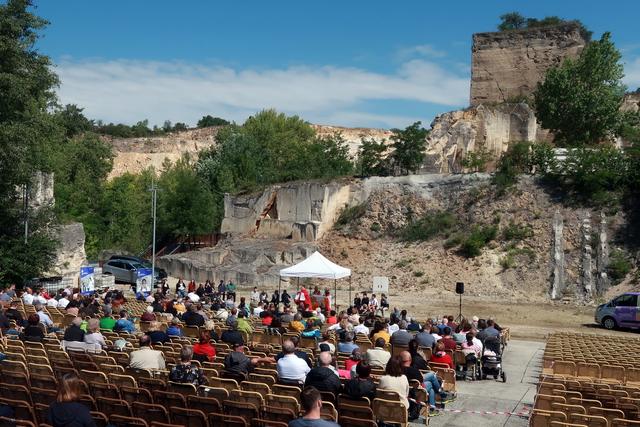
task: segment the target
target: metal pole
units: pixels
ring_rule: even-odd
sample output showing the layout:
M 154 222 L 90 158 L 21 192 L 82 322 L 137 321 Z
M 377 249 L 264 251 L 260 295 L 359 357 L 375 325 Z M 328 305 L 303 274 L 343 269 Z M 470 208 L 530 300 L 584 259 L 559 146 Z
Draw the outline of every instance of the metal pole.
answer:
M 152 215 L 153 221 L 152 244 L 152 289 L 155 285 L 155 269 L 156 247 L 156 226 L 157 192 L 157 187 L 153 177 L 152 178 L 151 190 L 152 194 Z
M 352 279 L 350 275 L 349 277 L 349 300 L 347 306 L 348 307 L 349 307 L 352 301 Z
M 281 298 L 280 293 L 281 295 L 281 284 L 282 278 L 280 277 L 279 276 L 278 291 L 279 298 Z M 276 310 L 278 310 L 279 306 L 279 302 L 276 307 Z
M 338 280 L 334 279 L 334 306 L 337 306 L 337 281 Z

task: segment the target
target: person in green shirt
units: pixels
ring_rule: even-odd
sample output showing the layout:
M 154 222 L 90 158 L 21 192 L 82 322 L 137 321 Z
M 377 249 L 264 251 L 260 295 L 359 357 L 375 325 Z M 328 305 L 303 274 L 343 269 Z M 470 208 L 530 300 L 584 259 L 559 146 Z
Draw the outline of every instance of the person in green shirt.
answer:
M 112 316 L 111 310 L 107 309 L 105 309 L 104 315 L 100 320 L 100 329 L 103 329 L 112 331 L 116 323 L 116 321 Z
M 253 328 L 251 324 L 246 318 L 244 312 L 240 311 L 238 312 L 237 325 L 238 323 L 237 330 L 245 332 L 249 335 L 251 335 L 253 331 Z
M 232 297 L 234 302 L 236 301 L 236 289 L 237 287 L 230 279 L 227 285 L 226 284 L 227 298 Z

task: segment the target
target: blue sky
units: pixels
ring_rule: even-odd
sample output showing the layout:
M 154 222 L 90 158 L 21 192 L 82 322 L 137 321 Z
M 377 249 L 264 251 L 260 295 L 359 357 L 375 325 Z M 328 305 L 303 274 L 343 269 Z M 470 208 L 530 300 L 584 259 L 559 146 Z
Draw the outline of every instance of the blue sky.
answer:
M 77 103 L 90 118 L 129 123 L 148 118 L 152 124 L 162 124 L 163 120 L 182 121 L 192 125 L 203 115 L 211 114 L 240 122 L 262 108 L 274 108 L 316 123 L 360 127 L 403 127 L 419 119 L 427 126 L 436 115 L 468 105 L 472 33 L 494 30 L 502 13 L 516 10 L 527 16 L 540 18 L 549 15 L 581 19 L 596 37 L 609 30 L 622 53 L 630 89 L 640 86 L 640 34 L 637 30 L 640 2 L 634 1 L 481 1 L 438 2 L 428 1 L 262 1 L 136 1 L 36 0 L 37 13 L 52 22 L 39 42 L 40 51 L 52 57 L 62 81 L 58 94 L 62 103 Z

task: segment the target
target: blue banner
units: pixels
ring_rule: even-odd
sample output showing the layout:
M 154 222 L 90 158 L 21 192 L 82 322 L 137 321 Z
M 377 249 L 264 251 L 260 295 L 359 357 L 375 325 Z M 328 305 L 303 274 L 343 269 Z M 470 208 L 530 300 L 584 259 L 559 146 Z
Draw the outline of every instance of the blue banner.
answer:
M 153 276 L 151 268 L 145 268 L 137 270 L 137 292 L 151 292 L 153 285 Z
M 94 267 L 80 267 L 80 290 L 82 294 L 88 294 L 94 291 L 95 289 Z

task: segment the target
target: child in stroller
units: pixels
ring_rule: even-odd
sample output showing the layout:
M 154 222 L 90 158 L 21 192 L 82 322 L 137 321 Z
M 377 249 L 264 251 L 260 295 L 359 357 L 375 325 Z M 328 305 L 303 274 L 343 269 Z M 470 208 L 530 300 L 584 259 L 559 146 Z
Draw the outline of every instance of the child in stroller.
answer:
M 499 337 L 487 337 L 484 342 L 484 348 L 481 360 L 482 366 L 482 379 L 486 379 L 487 376 L 492 375 L 496 379 L 501 378 L 503 382 L 506 382 L 506 374 L 502 368 L 502 351 L 501 342 Z

